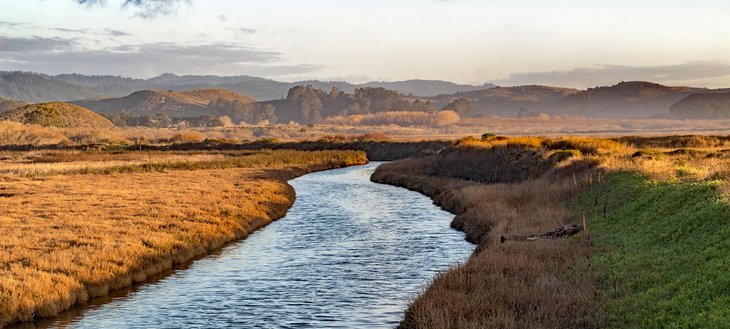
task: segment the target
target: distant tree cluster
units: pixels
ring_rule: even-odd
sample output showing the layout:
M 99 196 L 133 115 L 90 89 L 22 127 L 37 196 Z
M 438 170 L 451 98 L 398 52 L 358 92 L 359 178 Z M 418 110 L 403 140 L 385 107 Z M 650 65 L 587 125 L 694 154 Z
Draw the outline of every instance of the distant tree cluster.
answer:
M 384 112 L 403 111 L 436 112 L 431 102 L 405 96 L 389 89 L 368 87 L 356 89 L 352 95 L 334 87 L 327 91 L 308 86 L 296 86 L 290 89 L 284 99 L 252 103 L 245 103 L 220 99 L 212 101 L 208 104 L 208 110 L 215 116 L 228 116 L 235 123 L 244 123 L 255 124 L 263 122 L 272 123 L 293 121 L 304 124 L 310 124 L 323 122 L 325 118 L 339 116 L 360 115 Z
M 265 120 L 272 123 L 294 121 L 304 124 L 321 123 L 327 117 L 397 111 L 416 111 L 431 112 L 435 110 L 430 102 L 404 96 L 394 91 L 383 88 L 358 88 L 352 95 L 333 87 L 329 92 L 309 86 L 295 86 L 289 90 L 285 99 L 248 104 L 243 104 L 232 102 L 219 102 L 210 105 L 220 114 L 230 116 L 234 121 L 251 123 L 255 123 Z
M 138 116 L 127 113 L 114 113 L 112 114 L 102 114 L 108 119 L 117 126 L 122 127 L 148 127 L 157 128 L 180 127 L 217 127 L 224 126 L 224 122 L 219 118 L 212 117 L 207 115 L 188 117 L 172 117 L 163 113 L 158 113 L 152 116 Z
M 392 124 L 402 126 L 435 126 L 437 127 L 450 125 L 458 123 L 460 119 L 459 113 L 449 110 L 434 112 L 412 111 L 402 111 L 382 112 L 367 114 L 360 114 L 345 116 L 336 116 L 328 118 L 326 122 L 331 124 L 346 125 L 365 125 L 369 126 L 388 125 Z

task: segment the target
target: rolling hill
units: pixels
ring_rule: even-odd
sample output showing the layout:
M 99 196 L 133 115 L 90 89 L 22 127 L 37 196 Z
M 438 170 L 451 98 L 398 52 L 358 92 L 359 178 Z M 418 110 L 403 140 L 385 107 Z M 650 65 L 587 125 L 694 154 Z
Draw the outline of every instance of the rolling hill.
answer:
M 138 91 L 124 97 L 114 98 L 95 98 L 71 102 L 99 113 L 127 113 L 135 115 L 153 115 L 157 113 L 162 113 L 176 117 L 208 115 L 216 115 L 209 110 L 209 105 L 220 100 L 228 102 L 238 102 L 242 104 L 247 104 L 255 101 L 253 98 L 227 90 L 219 89 L 202 89 L 180 92 L 160 90 L 146 90 Z
M 560 102 L 568 96 L 580 93 L 582 91 L 576 89 L 555 87 L 536 85 L 526 85 L 528 86 L 498 87 L 457 93 L 449 95 L 444 95 L 432 98 L 439 107 L 449 107 L 449 104 L 457 100 L 465 100 L 469 102 L 473 116 L 489 116 L 493 115 L 506 116 L 515 116 L 522 108 L 534 112 L 555 112 Z
M 670 107 L 670 115 L 675 118 L 690 119 L 730 119 L 730 93 L 726 92 L 724 93 L 706 93 L 694 94 L 687 96 L 675 104 Z
M 0 98 L 0 112 L 2 112 L 10 110 L 26 105 L 26 103 L 19 101 L 8 99 Z
M 595 117 L 610 118 L 634 118 L 660 116 L 668 115 L 670 106 L 685 97 L 693 93 L 704 91 L 707 89 L 688 87 L 672 87 L 644 81 L 634 81 L 630 82 L 622 82 L 612 86 L 592 88 L 582 92 L 567 96 L 560 104 L 560 108 L 566 113 Z
M 88 109 L 73 104 L 58 102 L 33 104 L 0 113 L 0 120 L 4 120 L 20 122 L 26 124 L 35 124 L 49 127 L 72 128 L 82 127 L 85 128 L 115 128 L 115 125 L 105 118 L 98 114 Z

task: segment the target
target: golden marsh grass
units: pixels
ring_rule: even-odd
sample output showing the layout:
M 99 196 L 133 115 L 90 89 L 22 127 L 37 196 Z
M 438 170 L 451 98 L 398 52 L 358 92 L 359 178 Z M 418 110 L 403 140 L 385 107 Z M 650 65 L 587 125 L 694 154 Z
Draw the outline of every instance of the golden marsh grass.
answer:
M 294 191 L 284 180 L 312 171 L 366 163 L 363 153 L 346 151 L 300 152 L 292 151 L 268 151 L 223 158 L 216 155 L 190 156 L 193 162 L 184 164 L 177 157 L 155 156 L 156 160 L 175 161 L 159 166 L 144 167 L 137 164 L 129 165 L 135 170 L 94 167 L 101 161 L 66 162 L 72 167 L 55 167 L 50 171 L 37 169 L 33 164 L 4 164 L 14 168 L 0 174 L 0 233 L 3 237 L 0 247 L 0 327 L 12 322 L 52 316 L 76 304 L 137 282 L 220 247 L 227 242 L 244 237 L 254 230 L 284 215 L 294 200 Z M 81 172 L 75 166 L 94 169 Z M 118 159 L 105 164 L 118 166 Z

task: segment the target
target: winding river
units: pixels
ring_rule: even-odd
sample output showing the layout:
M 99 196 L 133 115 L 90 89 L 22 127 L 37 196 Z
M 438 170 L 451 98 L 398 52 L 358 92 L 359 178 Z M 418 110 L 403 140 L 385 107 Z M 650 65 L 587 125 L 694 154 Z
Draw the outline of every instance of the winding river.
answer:
M 466 259 L 474 247 L 463 240 L 463 234 L 450 229 L 448 225 L 453 215 L 439 209 L 425 196 L 400 188 L 372 183 L 369 178 L 379 163 L 309 174 L 289 181 L 297 193 L 297 200 L 286 216 L 239 242 L 228 246 L 218 253 L 196 261 L 187 268 L 91 307 L 69 318 L 55 320 L 50 327 L 91 328 L 176 328 L 203 327 L 284 328 L 392 328 L 398 324 L 410 300 L 424 288 L 437 272 Z

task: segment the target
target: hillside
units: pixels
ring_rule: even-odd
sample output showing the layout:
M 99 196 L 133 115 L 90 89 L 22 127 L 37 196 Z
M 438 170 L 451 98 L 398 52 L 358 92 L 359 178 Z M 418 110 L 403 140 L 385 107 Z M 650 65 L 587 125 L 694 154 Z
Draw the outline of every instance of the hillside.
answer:
M 216 101 L 221 99 L 230 102 L 237 101 L 245 104 L 257 101 L 251 97 L 225 89 L 199 89 L 195 90 L 186 91 L 179 93 L 193 98 L 194 98 L 207 104 L 213 101 Z
M 68 103 L 54 102 L 27 105 L 19 108 L 0 113 L 0 120 L 4 120 L 20 122 L 26 124 L 35 124 L 50 127 L 66 127 L 73 128 L 77 127 L 92 128 L 113 128 L 115 127 L 110 121 L 88 109 Z
M 219 89 L 203 89 L 181 92 L 158 90 L 146 90 L 138 91 L 124 97 L 114 98 L 98 98 L 75 101 L 71 103 L 86 107 L 98 113 L 126 113 L 134 115 L 153 115 L 157 113 L 161 113 L 176 117 L 208 115 L 215 115 L 216 113 L 209 110 L 209 104 L 221 101 L 245 104 L 253 102 L 253 98 L 227 90 Z
M 730 119 L 730 93 L 703 93 L 701 94 L 692 94 L 682 99 L 678 102 L 670 107 L 670 115 L 675 118 L 692 119 Z
M 471 116 L 485 116 L 496 115 L 514 117 L 522 108 L 533 112 L 554 111 L 557 105 L 561 101 L 567 96 L 574 95 L 580 92 L 578 89 L 533 85 L 526 86 L 498 87 L 457 93 L 449 95 L 444 95 L 434 98 L 438 106 L 443 107 L 453 107 L 454 102 L 461 101 L 467 101 L 470 108 Z
M 24 102 L 15 100 L 0 98 L 0 112 L 2 112 L 10 110 L 26 105 Z
M 565 112 L 572 114 L 606 118 L 633 118 L 659 116 L 668 115 L 670 106 L 688 95 L 705 89 L 689 87 L 673 87 L 642 81 L 634 81 L 632 82 L 622 82 L 612 86 L 590 88 L 585 91 L 568 96 L 560 103 Z

